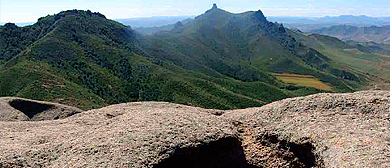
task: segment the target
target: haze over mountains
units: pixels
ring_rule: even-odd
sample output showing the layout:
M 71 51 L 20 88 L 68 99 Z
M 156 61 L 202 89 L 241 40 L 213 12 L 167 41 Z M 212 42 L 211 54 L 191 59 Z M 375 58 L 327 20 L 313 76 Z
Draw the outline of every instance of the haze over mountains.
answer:
M 317 18 L 305 17 L 267 17 L 270 21 L 282 23 L 287 27 L 293 29 L 298 29 L 302 31 L 311 31 L 315 29 L 339 25 L 347 25 L 360 27 L 375 26 L 383 26 L 390 25 L 390 17 L 372 17 L 364 15 L 357 16 L 349 15 L 343 15 L 339 16 L 329 16 Z
M 167 25 L 171 24 L 175 24 L 176 22 L 181 21 L 188 19 L 192 19 L 196 16 L 157 16 L 153 17 L 136 18 L 120 19 L 114 19 L 117 21 L 125 25 L 128 25 L 132 27 L 132 28 L 136 28 L 145 27 L 143 28 L 150 27 L 158 27 Z
M 314 33 L 327 35 L 339 38 L 340 39 L 346 41 L 351 40 L 359 42 L 373 42 L 377 43 L 390 44 L 390 26 L 384 26 L 380 27 L 376 26 L 364 27 L 359 27 L 347 25 L 338 25 L 336 26 L 332 26 L 328 28 L 322 28 L 313 30 L 310 32 Z
M 272 22 L 276 22 L 281 23 L 288 28 L 295 29 L 299 29 L 302 31 L 311 31 L 315 29 L 333 26 L 340 25 L 347 25 L 359 27 L 382 26 L 390 25 L 390 17 L 374 17 L 363 15 L 356 16 L 354 15 L 341 15 L 339 16 L 311 17 L 273 16 L 267 16 L 267 20 Z M 119 22 L 123 24 L 131 26 L 133 28 L 139 28 L 141 27 L 146 28 L 166 26 L 189 18 L 191 19 L 195 16 L 176 16 L 168 17 L 160 16 L 162 17 L 155 16 L 157 17 L 143 18 L 115 19 Z
M 316 18 L 312 17 L 294 17 L 272 16 L 267 17 L 268 21 L 281 23 L 288 28 L 294 29 L 298 29 L 302 31 L 332 36 L 344 40 L 344 41 L 351 40 L 358 42 L 369 42 L 382 43 L 386 44 L 390 37 L 389 33 L 390 17 L 372 17 L 364 15 L 357 16 L 349 15 L 343 15 L 339 16 L 329 16 Z M 193 18 L 193 16 L 180 16 L 176 17 L 162 17 L 140 18 L 120 19 L 116 20 L 126 25 L 132 26 L 137 32 L 147 35 L 151 35 L 161 31 L 165 31 L 173 29 L 175 23 L 179 21 L 183 22 L 187 22 Z
M 268 21 L 282 23 L 288 28 L 294 29 L 298 29 L 302 31 L 312 31 L 315 29 L 334 26 L 339 25 L 346 25 L 360 27 L 381 26 L 385 26 L 390 25 L 390 17 L 374 17 L 363 15 L 341 15 L 339 16 L 311 17 L 277 16 L 268 16 L 267 19 Z M 162 27 L 161 30 L 167 30 L 173 27 L 169 25 L 172 25 L 179 21 L 183 21 L 187 19 L 192 19 L 196 16 L 188 16 L 181 15 L 177 16 L 159 16 L 147 17 L 129 18 L 113 19 L 125 25 L 131 26 L 134 29 L 139 29 L 142 33 L 145 32 L 144 29 L 156 29 Z M 34 22 L 25 22 L 21 23 L 17 22 L 16 25 L 21 26 L 26 26 L 34 24 Z M 4 25 L 4 22 L 0 22 L 0 25 Z M 155 33 L 156 31 L 152 31 Z

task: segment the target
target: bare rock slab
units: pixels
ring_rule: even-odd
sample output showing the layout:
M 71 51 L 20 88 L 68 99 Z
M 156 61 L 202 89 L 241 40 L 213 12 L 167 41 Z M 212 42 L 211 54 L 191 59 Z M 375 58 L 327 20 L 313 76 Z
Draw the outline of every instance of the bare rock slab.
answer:
M 63 119 L 39 121 L 22 121 L 18 122 L 0 121 L 0 167 L 162 167 L 241 167 L 245 168 L 264 167 L 389 167 L 390 159 L 390 92 L 382 91 L 364 91 L 355 93 L 343 94 L 319 94 L 303 97 L 287 99 L 269 104 L 262 107 L 226 111 L 205 109 L 163 102 L 139 102 L 114 105 L 73 115 Z
M 83 111 L 77 108 L 55 103 L 46 102 L 14 97 L 2 97 L 0 100 L 0 121 L 31 121 L 52 120 L 65 118 Z

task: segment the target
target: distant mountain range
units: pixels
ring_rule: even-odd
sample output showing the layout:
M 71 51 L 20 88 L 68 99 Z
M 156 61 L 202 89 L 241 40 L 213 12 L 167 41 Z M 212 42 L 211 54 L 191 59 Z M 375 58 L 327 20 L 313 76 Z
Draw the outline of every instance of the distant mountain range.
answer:
M 20 27 L 9 22 L 0 28 L 0 96 L 15 96 L 62 103 L 85 109 L 97 108 L 110 104 L 133 101 L 165 101 L 186 104 L 208 108 L 229 109 L 258 106 L 288 97 L 300 96 L 324 91 L 322 90 L 285 83 L 276 78 L 274 73 L 285 73 L 310 75 L 330 85 L 333 92 L 348 92 L 357 90 L 367 82 L 369 72 L 361 67 L 344 60 L 357 60 L 352 56 L 347 54 L 343 60 L 338 59 L 336 52 L 353 49 L 354 47 L 336 39 L 326 36 L 309 36 L 304 33 L 287 29 L 281 24 L 269 22 L 260 10 L 234 14 L 221 9 L 214 5 L 211 9 L 193 19 L 175 23 L 171 29 L 146 36 L 136 32 L 131 28 L 115 21 L 107 19 L 104 15 L 90 11 L 74 10 L 66 11 L 40 18 L 37 23 L 30 26 Z
M 353 15 L 341 15 L 339 16 L 330 16 L 315 18 L 317 17 L 307 17 L 271 16 L 267 17 L 267 20 L 284 24 L 288 28 L 296 28 L 302 31 L 310 31 L 315 29 L 337 25 L 350 25 L 359 27 L 370 26 L 381 26 L 390 25 L 390 17 L 372 17 L 364 15 L 355 16 Z M 130 26 L 134 29 L 138 29 L 145 32 L 158 32 L 155 30 L 167 30 L 171 28 L 173 24 L 177 23 L 177 22 L 195 18 L 195 16 L 156 16 L 152 17 L 127 18 L 119 19 L 113 19 L 125 25 Z M 14 23 L 18 26 L 26 26 L 34 24 L 33 22 L 23 22 L 19 23 Z M 0 25 L 4 25 L 4 22 L 0 22 Z
M 192 19 L 196 16 L 155 16 L 153 17 L 144 17 L 134 18 L 114 19 L 114 20 L 119 22 L 125 25 L 130 26 L 133 28 L 148 28 L 159 27 L 174 24 L 179 21 L 182 21 L 188 19 Z M 18 25 L 17 26 L 21 27 L 25 26 L 32 25 L 35 23 L 33 22 L 19 22 L 14 24 Z M 4 22 L 0 22 L 0 25 L 4 25 L 6 23 Z
M 121 19 L 117 19 L 115 20 L 125 25 L 130 26 L 136 31 L 142 34 L 147 35 L 151 35 L 161 31 L 167 31 L 173 29 L 176 23 L 179 22 L 186 23 L 192 20 L 195 16 L 155 16 L 157 17 L 136 18 Z
M 26 26 L 28 26 L 34 24 L 34 22 L 22 22 L 18 23 L 15 23 L 16 25 L 21 27 Z M 4 25 L 6 23 L 4 22 L 0 22 L 0 25 Z
M 332 26 L 328 28 L 324 28 L 312 30 L 311 32 L 314 33 L 327 35 L 339 38 L 340 39 L 346 41 L 351 40 L 359 42 L 372 42 L 379 43 L 390 44 L 390 26 L 384 26 L 380 27 L 376 26 L 364 27 L 360 27 L 345 25 L 338 25 L 336 26 Z
M 118 19 L 114 19 L 117 21 L 125 25 L 131 26 L 133 28 L 145 28 L 158 27 L 173 24 L 179 21 L 181 21 L 187 19 L 191 19 L 195 17 L 196 16 L 155 16 L 157 17 L 152 17 L 136 18 Z
M 329 16 L 319 18 L 307 17 L 268 17 L 267 19 L 274 22 L 283 23 L 286 27 L 294 29 L 298 29 L 302 31 L 311 31 L 314 29 L 316 29 L 338 25 L 348 25 L 360 27 L 369 26 L 381 26 L 390 25 L 390 17 L 371 17 L 363 15 L 358 16 L 348 15 L 340 15 L 342 16 L 337 16 L 333 17 Z
M 329 16 L 317 18 L 313 17 L 287 17 L 271 16 L 267 17 L 268 21 L 281 23 L 288 28 L 294 29 L 298 29 L 305 32 L 309 32 L 314 30 L 337 25 L 348 25 L 360 27 L 375 26 L 381 26 L 390 25 L 390 17 L 371 17 L 363 15 L 358 16 L 348 15 L 343 15 L 339 16 Z M 129 26 L 130 26 L 137 31 L 143 34 L 151 35 L 160 31 L 164 31 L 169 30 L 173 28 L 175 23 L 179 21 L 186 22 L 185 20 L 190 20 L 194 18 L 194 16 L 175 16 L 171 17 L 161 17 L 139 18 L 117 19 L 117 21 Z

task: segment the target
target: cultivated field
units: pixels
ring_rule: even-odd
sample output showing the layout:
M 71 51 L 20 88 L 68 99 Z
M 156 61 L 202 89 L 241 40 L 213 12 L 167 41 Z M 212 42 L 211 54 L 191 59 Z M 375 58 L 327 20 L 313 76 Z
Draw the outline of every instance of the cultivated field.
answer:
M 280 80 L 281 80 L 286 83 L 297 84 L 295 85 L 303 86 L 312 87 L 323 90 L 332 90 L 332 88 L 331 86 L 320 81 L 316 78 L 310 75 L 306 75 L 290 74 L 285 73 L 281 74 L 273 74 Z

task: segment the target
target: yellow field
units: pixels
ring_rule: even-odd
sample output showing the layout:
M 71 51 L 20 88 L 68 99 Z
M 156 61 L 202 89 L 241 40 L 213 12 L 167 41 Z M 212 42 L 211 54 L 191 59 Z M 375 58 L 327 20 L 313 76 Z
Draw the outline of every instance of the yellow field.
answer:
M 285 73 L 281 74 L 274 74 L 278 79 L 283 81 L 285 83 L 295 84 L 301 86 L 313 87 L 318 89 L 325 90 L 332 90 L 332 87 L 320 81 L 316 78 L 312 76 L 308 75 L 304 75 L 290 74 Z

